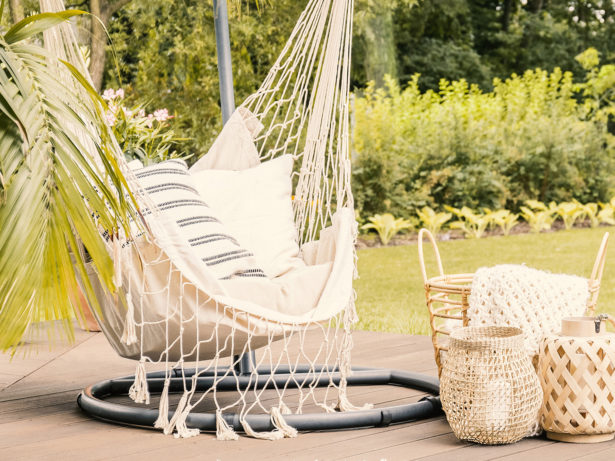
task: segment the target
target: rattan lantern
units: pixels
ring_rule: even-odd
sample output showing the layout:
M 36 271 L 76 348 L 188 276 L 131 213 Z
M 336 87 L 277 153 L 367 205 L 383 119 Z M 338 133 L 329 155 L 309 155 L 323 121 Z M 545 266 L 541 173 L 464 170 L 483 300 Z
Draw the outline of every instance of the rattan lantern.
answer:
M 528 434 L 537 417 L 542 398 L 540 384 L 530 360 L 523 348 L 523 333 L 519 328 L 490 326 L 488 327 L 467 327 L 458 329 L 452 332 L 448 352 L 444 358 L 440 384 L 442 406 L 453 431 L 458 438 L 483 444 L 503 444 L 516 442 Z
M 564 319 L 561 335 L 551 336 L 544 339 L 541 345 L 539 364 L 539 375 L 544 393 L 544 397 L 540 415 L 541 425 L 547 433 L 547 437 L 554 440 L 581 443 L 594 443 L 613 439 L 615 435 L 615 335 L 605 332 L 604 322 L 598 323 L 599 327 L 595 328 L 594 317 Z

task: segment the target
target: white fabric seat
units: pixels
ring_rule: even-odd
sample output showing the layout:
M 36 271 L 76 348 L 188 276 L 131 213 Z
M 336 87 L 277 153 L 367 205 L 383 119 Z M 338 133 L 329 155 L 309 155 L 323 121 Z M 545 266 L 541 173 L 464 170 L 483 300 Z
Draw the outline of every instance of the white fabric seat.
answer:
M 322 230 L 320 240 L 309 244 L 310 251 L 306 256 L 318 255 L 318 264 L 305 266 L 277 280 L 261 279 L 262 284 L 255 284 L 252 279 L 219 280 L 201 260 L 194 258 L 190 247 L 186 244 L 173 221 L 163 223 L 172 239 L 166 246 L 166 253 L 143 237 L 137 243 L 139 253 L 132 245 L 124 250 L 123 263 L 132 267 L 129 278 L 125 276 L 124 285 L 129 287 L 133 299 L 141 301 L 134 306 L 148 326 L 140 335 L 141 344 L 122 341 L 126 321 L 123 307 L 119 307 L 114 297 L 103 290 L 95 273 L 90 277 L 101 305 L 105 321 L 101 326 L 115 350 L 123 357 L 138 359 L 143 355 L 158 356 L 168 349 L 168 338 L 183 329 L 182 351 L 176 343 L 168 352 L 169 360 L 191 360 L 199 352 L 200 360 L 235 354 L 251 336 L 251 347 L 256 348 L 289 331 L 299 330 L 311 323 L 326 322 L 344 310 L 352 292 L 352 283 L 354 268 L 354 233 L 356 226 L 352 209 L 341 209 L 334 215 L 332 227 Z M 214 341 L 198 342 L 197 328 L 202 338 L 206 332 L 221 329 L 228 332 L 235 331 L 233 348 L 221 349 Z M 308 291 L 310 295 L 298 303 L 298 297 Z M 309 279 L 308 287 L 300 287 Z M 188 356 L 185 350 L 194 350 Z M 298 287 L 301 291 L 291 292 Z
M 264 278 L 223 280 L 222 284 L 225 290 L 233 298 L 251 302 L 272 310 L 289 315 L 299 315 L 307 313 L 317 305 L 331 271 L 332 262 L 311 266 L 307 265 L 301 260 L 303 264 L 298 265 L 288 272 L 278 277 L 272 279 Z
M 156 356 L 165 350 L 170 360 L 189 359 L 198 355 L 202 359 L 235 354 L 249 339 L 253 348 L 266 344 L 285 332 L 298 330 L 310 323 L 326 322 L 344 310 L 353 296 L 352 282 L 354 273 L 354 240 L 357 230 L 353 209 L 341 208 L 332 216 L 332 225 L 320 232 L 320 240 L 304 243 L 300 257 L 287 255 L 289 269 L 281 276 L 270 278 L 239 278 L 220 281 L 220 275 L 203 261 L 193 248 L 172 214 L 161 212 L 151 222 L 157 225 L 151 229 L 154 236 L 161 239 L 156 243 L 147 241 L 145 235 L 122 251 L 122 265 L 132 269 L 124 272 L 123 284 L 131 295 L 126 318 L 114 297 L 103 290 L 96 276 L 90 277 L 102 306 L 105 321 L 102 327 L 118 354 L 129 359 L 149 355 Z M 211 151 L 190 170 L 200 171 L 202 164 L 214 162 L 221 169 L 226 166 L 250 168 L 254 166 L 250 155 L 226 156 L 216 146 L 235 152 L 253 144 L 250 132 L 244 125 L 244 131 L 223 130 Z M 213 341 L 198 341 L 199 335 L 225 327 L 230 336 L 234 336 L 234 348 L 222 349 Z M 134 315 L 136 311 L 149 326 L 141 334 L 141 344 L 126 341 L 126 325 Z M 183 330 L 182 347 L 174 343 L 169 350 L 169 338 L 174 336 Z M 233 115 L 234 125 L 241 125 L 249 114 L 237 112 Z M 194 351 L 186 358 L 186 350 Z

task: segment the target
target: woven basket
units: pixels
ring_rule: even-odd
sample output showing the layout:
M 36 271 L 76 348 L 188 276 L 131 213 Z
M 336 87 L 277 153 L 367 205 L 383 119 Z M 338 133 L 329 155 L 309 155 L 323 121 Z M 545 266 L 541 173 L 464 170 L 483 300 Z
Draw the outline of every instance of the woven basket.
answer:
M 491 445 L 513 443 L 527 435 L 536 420 L 542 399 L 542 391 L 534 369 L 523 348 L 523 332 L 518 328 L 489 326 L 491 327 L 469 327 L 456 329 L 451 335 L 448 353 L 444 361 L 440 383 L 440 394 L 443 407 L 452 430 L 459 439 Z
M 418 236 L 418 245 L 419 261 L 424 283 L 426 302 L 429 312 L 435 358 L 439 374 L 442 372 L 442 353 L 448 350 L 448 337 L 451 332 L 450 326 L 446 324 L 452 320 L 458 321 L 459 326 L 468 326 L 469 321 L 467 311 L 469 307 L 468 300 L 469 299 L 474 273 L 445 274 L 436 240 L 432 234 L 426 229 L 421 229 Z M 600 284 L 606 259 L 606 252 L 609 235 L 607 231 L 604 236 L 597 254 L 589 282 L 590 295 L 588 302 L 586 314 L 593 317 L 600 288 Z M 431 278 L 427 276 L 423 247 L 424 238 L 428 239 L 433 245 L 439 275 Z

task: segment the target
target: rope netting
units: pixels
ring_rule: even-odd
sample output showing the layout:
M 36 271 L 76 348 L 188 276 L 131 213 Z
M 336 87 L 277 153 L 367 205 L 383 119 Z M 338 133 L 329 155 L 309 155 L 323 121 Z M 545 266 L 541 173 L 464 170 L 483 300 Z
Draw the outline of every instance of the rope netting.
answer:
M 302 316 L 287 315 L 261 306 L 229 299 L 201 261 L 194 261 L 182 253 L 178 236 L 159 211 L 120 154 L 118 159 L 143 216 L 142 230 L 126 236 L 121 231 L 108 243 L 116 268 L 116 294 L 103 289 L 93 268 L 90 275 L 102 312 L 98 320 L 106 336 L 119 355 L 138 360 L 134 381 L 129 394 L 136 403 L 159 407 L 159 416 L 154 427 L 183 438 L 197 435 L 200 430 L 188 428 L 187 415 L 202 408 L 216 414 L 217 438 L 227 440 L 237 438 L 227 415 L 238 414 L 242 429 L 249 436 L 270 439 L 296 436 L 297 431 L 286 423 L 284 415 L 316 409 L 327 412 L 356 410 L 347 397 L 346 380 L 350 373 L 351 327 L 356 320 L 352 279 L 356 265 L 353 241 L 356 230 L 355 216 L 345 225 L 336 215 L 341 209 L 354 209 L 350 183 L 349 120 L 350 51 L 352 32 L 353 0 L 310 0 L 280 55 L 259 90 L 244 102 L 239 110 L 247 116 L 246 123 L 257 122 L 263 126 L 254 139 L 262 162 L 289 153 L 295 157 L 293 204 L 298 241 L 302 247 L 318 242 L 319 232 L 332 225 L 351 242 L 350 271 L 344 286 L 348 295 L 335 306 L 320 307 Z M 61 58 L 67 60 L 88 75 L 70 24 L 65 23 L 45 33 L 45 45 Z M 165 377 L 160 399 L 150 397 L 146 370 L 162 369 Z M 269 414 L 274 431 L 255 432 L 245 418 L 252 414 Z M 239 357 L 257 351 L 254 367 L 247 375 L 239 372 Z M 62 0 L 41 0 L 41 11 L 62 11 L 64 7 Z M 181 376 L 184 389 L 171 391 L 171 380 Z M 234 391 L 219 391 L 220 383 L 235 382 Z M 198 386 L 205 379 L 209 386 Z

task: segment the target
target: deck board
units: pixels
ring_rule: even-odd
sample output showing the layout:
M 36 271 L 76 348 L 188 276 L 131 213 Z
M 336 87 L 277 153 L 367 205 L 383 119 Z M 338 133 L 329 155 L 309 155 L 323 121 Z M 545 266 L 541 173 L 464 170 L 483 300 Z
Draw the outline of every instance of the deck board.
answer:
M 542 437 L 524 440 L 512 445 L 489 447 L 457 441 L 443 416 L 407 424 L 348 431 L 302 433 L 298 438 L 269 442 L 242 437 L 236 442 L 218 442 L 211 433 L 193 439 L 177 440 L 155 431 L 114 425 L 92 419 L 78 409 L 75 399 L 82 388 L 100 380 L 134 373 L 135 362 L 117 357 L 102 334 L 77 331 L 74 344 L 57 344 L 51 349 L 42 341 L 27 357 L 0 355 L 0 460 L 143 460 L 179 458 L 183 459 L 261 459 L 325 460 L 332 459 L 381 460 L 408 459 L 476 461 L 493 459 L 564 460 L 615 460 L 615 442 L 590 445 L 555 443 Z M 436 373 L 430 339 L 426 337 L 366 332 L 356 332 L 352 363 L 357 366 L 388 367 L 425 373 L 432 375 Z M 355 403 L 372 402 L 378 406 L 417 401 L 424 393 L 397 387 L 370 386 L 350 388 L 350 397 Z M 319 342 L 307 340 L 306 349 L 317 350 Z M 199 409 L 205 411 L 211 408 L 211 403 L 205 402 Z M 288 394 L 289 402 L 298 394 L 291 389 Z M 275 394 L 267 393 L 264 400 L 275 400 Z M 314 405 L 306 405 L 307 412 Z

